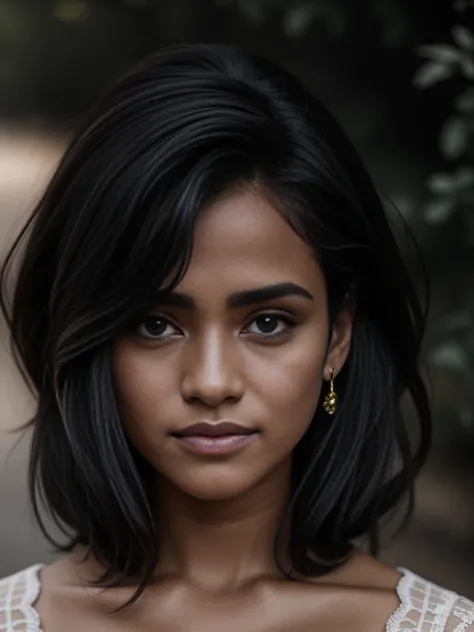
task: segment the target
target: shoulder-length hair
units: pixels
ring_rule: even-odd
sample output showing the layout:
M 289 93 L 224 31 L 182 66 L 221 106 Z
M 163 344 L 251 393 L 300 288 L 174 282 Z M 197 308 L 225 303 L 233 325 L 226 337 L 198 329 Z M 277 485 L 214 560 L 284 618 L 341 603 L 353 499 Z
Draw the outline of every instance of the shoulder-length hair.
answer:
M 35 514 L 45 535 L 63 552 L 83 544 L 105 563 L 107 571 L 100 579 L 101 585 L 116 585 L 126 577 L 138 575 L 141 581 L 133 602 L 148 583 L 158 560 L 160 539 L 155 523 L 156 513 L 150 488 L 153 472 L 126 438 L 118 409 L 112 370 L 112 353 L 116 336 L 150 303 L 157 288 L 177 285 L 189 265 L 195 223 L 203 208 L 229 187 L 253 184 L 272 197 L 294 230 L 313 248 L 326 280 L 331 320 L 347 299 L 355 304 L 352 350 L 336 382 L 341 404 L 331 419 L 318 406 L 311 426 L 295 450 L 292 481 L 290 557 L 295 570 L 308 576 L 324 573 L 341 563 L 356 538 L 370 534 L 374 540 L 381 518 L 408 498 L 410 512 L 414 478 L 425 459 L 430 439 L 430 407 L 418 366 L 425 316 L 377 192 L 354 147 L 324 107 L 294 77 L 269 62 L 230 46 L 192 45 L 166 49 L 147 58 L 113 86 L 89 114 L 70 145 L 36 209 L 7 256 L 1 271 L 1 305 L 10 328 L 14 351 L 24 375 L 37 394 L 37 402 L 28 480 Z M 419 448 L 413 451 L 400 406 L 404 392 L 411 396 L 420 428 Z M 40 513 L 43 505 L 67 537 L 66 545 L 54 541 Z M 11 301 L 6 298 L 12 263 L 21 252 L 21 261 Z

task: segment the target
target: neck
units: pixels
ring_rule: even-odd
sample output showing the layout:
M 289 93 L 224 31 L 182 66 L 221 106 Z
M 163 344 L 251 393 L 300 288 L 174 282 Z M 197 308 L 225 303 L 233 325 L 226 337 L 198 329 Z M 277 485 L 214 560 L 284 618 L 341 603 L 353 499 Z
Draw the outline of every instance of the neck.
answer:
M 284 463 L 280 469 L 247 493 L 233 499 L 219 500 L 203 500 L 188 496 L 165 481 L 161 481 L 159 489 L 161 534 L 161 553 L 159 575 L 171 575 L 193 585 L 212 590 L 238 587 L 263 577 L 282 576 L 275 559 L 275 542 L 290 492 L 290 463 Z M 288 529 L 285 525 L 279 540 L 286 549 L 288 542 Z

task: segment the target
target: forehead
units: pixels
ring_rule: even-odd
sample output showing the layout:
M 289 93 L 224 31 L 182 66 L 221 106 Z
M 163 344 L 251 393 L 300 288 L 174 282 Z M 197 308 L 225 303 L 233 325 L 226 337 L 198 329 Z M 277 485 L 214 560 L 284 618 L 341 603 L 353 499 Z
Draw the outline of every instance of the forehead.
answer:
M 322 273 L 311 248 L 297 235 L 278 210 L 267 198 L 250 188 L 226 194 L 216 201 L 201 214 L 196 225 L 193 253 L 189 267 L 179 286 L 179 290 L 193 295 L 208 290 L 237 291 L 271 283 L 291 281 L 306 285 L 316 292 L 325 284 Z

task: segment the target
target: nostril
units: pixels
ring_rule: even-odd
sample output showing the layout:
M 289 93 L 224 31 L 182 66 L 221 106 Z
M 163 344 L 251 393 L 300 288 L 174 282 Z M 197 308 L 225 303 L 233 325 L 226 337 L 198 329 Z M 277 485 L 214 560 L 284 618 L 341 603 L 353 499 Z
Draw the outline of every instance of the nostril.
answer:
M 240 379 L 238 378 L 223 380 L 219 383 L 195 379 L 187 378 L 183 383 L 181 391 L 183 400 L 188 403 L 202 403 L 208 407 L 214 408 L 225 402 L 230 403 L 239 401 L 243 395 L 244 390 Z

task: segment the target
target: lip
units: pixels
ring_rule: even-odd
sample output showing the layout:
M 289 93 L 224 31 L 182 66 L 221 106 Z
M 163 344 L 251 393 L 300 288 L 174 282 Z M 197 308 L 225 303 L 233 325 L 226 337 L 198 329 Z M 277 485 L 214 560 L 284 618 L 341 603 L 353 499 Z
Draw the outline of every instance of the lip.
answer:
M 242 435 L 249 435 L 255 432 L 254 430 L 228 421 L 221 421 L 216 423 L 202 422 L 191 425 L 179 431 L 172 433 L 175 437 L 181 438 L 191 436 L 214 437 L 218 437 Z
M 256 438 L 257 434 L 254 432 L 250 434 L 232 435 L 224 435 L 213 437 L 198 435 L 176 437 L 182 446 L 190 450 L 195 453 L 206 455 L 226 455 L 237 451 L 249 444 Z
M 172 433 L 172 436 L 178 440 L 183 447 L 195 453 L 211 455 L 223 455 L 232 453 L 241 449 L 252 442 L 256 437 L 258 433 L 254 430 L 231 422 L 222 421 L 217 423 L 213 423 L 203 422 L 191 425 L 181 431 Z

